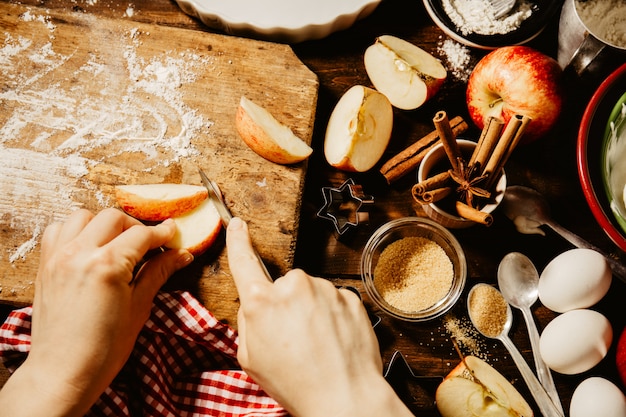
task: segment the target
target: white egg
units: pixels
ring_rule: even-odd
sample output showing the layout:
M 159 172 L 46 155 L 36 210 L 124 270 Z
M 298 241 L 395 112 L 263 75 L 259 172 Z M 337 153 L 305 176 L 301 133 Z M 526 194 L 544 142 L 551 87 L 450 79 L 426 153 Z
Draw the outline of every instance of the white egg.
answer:
M 571 375 L 584 372 L 592 368 L 600 362 L 606 355 L 612 342 L 613 332 L 611 325 L 607 318 L 599 312 L 586 309 L 578 309 L 569 311 L 558 316 L 545 327 L 540 337 L 540 354 L 546 364 L 553 370 L 560 373 Z
M 594 250 L 577 248 L 562 253 L 549 262 L 541 274 L 538 287 L 539 299 L 543 305 L 553 311 L 562 313 L 571 310 L 588 308 L 600 301 L 606 294 L 611 286 L 612 272 L 609 265 L 604 256 Z
M 589 417 L 593 416 L 612 417 L 626 417 L 626 398 L 621 390 L 614 384 L 608 380 L 600 377 L 590 377 L 578 385 L 573 394 L 570 405 L 570 417 Z

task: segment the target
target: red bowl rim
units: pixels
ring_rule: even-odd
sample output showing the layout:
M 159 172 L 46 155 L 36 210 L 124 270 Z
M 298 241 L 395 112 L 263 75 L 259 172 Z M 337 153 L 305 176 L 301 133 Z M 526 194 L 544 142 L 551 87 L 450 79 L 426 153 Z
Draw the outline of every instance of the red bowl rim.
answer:
M 587 202 L 596 220 L 609 237 L 621 250 L 626 252 L 626 238 L 617 228 L 612 222 L 603 208 L 595 191 L 591 180 L 587 158 L 587 139 L 589 130 L 595 113 L 602 100 L 610 88 L 616 80 L 626 73 L 626 63 L 618 68 L 607 77 L 600 85 L 593 95 L 586 108 L 583 114 L 578 134 L 577 143 L 577 163 L 580 182 Z

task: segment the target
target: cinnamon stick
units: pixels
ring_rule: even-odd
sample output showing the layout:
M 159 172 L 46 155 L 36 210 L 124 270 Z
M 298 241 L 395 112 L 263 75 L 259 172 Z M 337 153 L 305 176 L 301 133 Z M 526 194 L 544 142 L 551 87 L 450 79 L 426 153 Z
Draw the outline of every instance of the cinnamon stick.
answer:
M 445 185 L 449 182 L 450 178 L 450 171 L 445 171 L 440 173 L 433 176 L 427 178 L 414 185 L 413 187 L 416 192 L 421 194 L 427 191 L 434 189 L 439 188 Z
M 456 201 L 456 209 L 459 216 L 471 221 L 485 225 L 490 226 L 493 222 L 493 216 L 489 213 L 483 212 L 464 203 L 460 201 Z
M 418 192 L 414 186 L 412 189 L 412 195 L 415 201 L 420 204 L 423 205 L 434 203 L 441 200 L 449 195 L 453 192 L 453 187 L 443 187 L 426 190 L 422 192 Z
M 474 172 L 480 172 L 484 167 L 487 160 L 493 151 L 499 140 L 505 122 L 501 118 L 493 117 L 489 117 L 482 131 L 476 146 L 473 152 L 468 165 Z
M 530 117 L 517 114 L 510 119 L 505 128 L 503 133 L 485 167 L 483 174 L 488 176 L 486 184 L 486 188 L 492 187 L 500 177 L 500 173 L 506 161 L 511 154 L 523 135 L 528 123 L 530 123 Z
M 439 143 L 440 138 L 438 132 L 434 130 L 417 141 L 387 161 L 380 169 L 381 174 L 384 176 L 388 184 L 391 184 L 417 168 L 424 157 L 435 145 Z M 453 133 L 455 137 L 464 133 L 468 130 L 469 126 L 461 116 L 457 116 L 449 121 Z
M 459 160 L 462 156 L 455 136 L 453 132 L 447 115 L 445 111 L 438 111 L 432 121 L 434 123 L 440 139 L 453 169 L 457 172 L 458 168 Z

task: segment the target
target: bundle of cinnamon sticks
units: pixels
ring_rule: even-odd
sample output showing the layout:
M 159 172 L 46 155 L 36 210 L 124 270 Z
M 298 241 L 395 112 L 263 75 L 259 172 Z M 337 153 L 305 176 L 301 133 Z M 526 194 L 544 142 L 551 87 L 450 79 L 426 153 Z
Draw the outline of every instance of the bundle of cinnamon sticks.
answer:
M 531 120 L 528 116 L 515 114 L 505 126 L 503 120 L 496 117 L 490 117 L 484 127 L 474 150 L 468 160 L 461 154 L 456 138 L 445 111 L 439 111 L 432 119 L 450 164 L 450 169 L 432 175 L 413 186 L 412 193 L 414 200 L 421 204 L 429 204 L 437 202 L 451 195 L 455 196 L 455 206 L 459 216 L 488 226 L 492 221 L 491 215 L 479 210 L 491 200 L 494 190 L 505 164 L 523 136 L 524 132 Z

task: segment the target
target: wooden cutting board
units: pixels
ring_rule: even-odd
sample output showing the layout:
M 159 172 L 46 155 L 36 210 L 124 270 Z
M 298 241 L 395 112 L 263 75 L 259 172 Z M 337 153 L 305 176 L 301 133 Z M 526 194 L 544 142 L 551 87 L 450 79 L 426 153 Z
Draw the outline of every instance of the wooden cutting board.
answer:
M 112 190 L 116 184 L 167 182 L 201 184 L 196 167 L 200 166 L 221 187 L 231 211 L 249 222 L 254 242 L 272 274 L 281 275 L 292 267 L 306 163 L 285 167 L 268 162 L 251 151 L 238 136 L 234 127 L 235 111 L 242 94 L 265 107 L 307 142 L 311 142 L 318 90 L 318 77 L 301 63 L 288 46 L 202 32 L 135 23 L 124 19 L 106 19 L 82 12 L 60 12 L 0 2 L 0 227 L 0 301 L 17 305 L 32 303 L 41 234 L 47 224 L 62 219 L 80 206 L 95 211 L 115 205 Z M 220 319 L 234 323 L 239 302 L 228 267 L 222 237 L 213 250 L 196 260 L 192 266 L 170 279 L 169 287 L 190 290 Z

